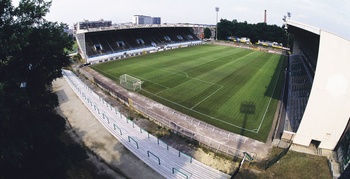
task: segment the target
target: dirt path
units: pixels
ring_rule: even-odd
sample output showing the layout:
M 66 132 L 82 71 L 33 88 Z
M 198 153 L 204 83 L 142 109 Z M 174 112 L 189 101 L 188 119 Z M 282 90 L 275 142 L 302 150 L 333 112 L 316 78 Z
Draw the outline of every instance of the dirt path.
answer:
M 78 141 L 82 141 L 85 146 L 87 147 L 100 158 L 103 162 L 95 160 L 95 164 L 100 168 L 100 172 L 106 173 L 113 178 L 136 178 L 140 179 L 145 178 L 153 178 L 151 179 L 164 178 L 145 164 L 133 154 L 129 151 L 102 126 L 99 122 L 88 110 L 80 100 L 74 93 L 67 83 L 63 78 L 53 81 L 53 90 L 58 96 L 60 105 L 57 109 L 60 115 L 66 118 L 72 128 L 67 132 L 72 134 Z

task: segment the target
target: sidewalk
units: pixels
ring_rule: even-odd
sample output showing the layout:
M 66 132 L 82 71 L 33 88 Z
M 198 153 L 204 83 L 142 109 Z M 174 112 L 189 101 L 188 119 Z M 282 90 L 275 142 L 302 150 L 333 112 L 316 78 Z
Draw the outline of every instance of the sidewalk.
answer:
M 125 176 L 128 178 L 147 178 L 158 179 L 163 177 L 149 167 L 128 150 L 115 138 L 109 133 L 84 105 L 76 95 L 64 79 L 60 78 L 53 82 L 53 87 L 54 91 L 58 96 L 60 105 L 57 110 L 62 112 L 62 113 L 67 119 L 75 132 L 83 143 L 107 163 L 115 171 L 121 172 Z M 111 170 L 105 167 L 100 167 L 102 172 L 113 173 Z M 115 174 L 110 174 L 118 178 L 123 178 L 122 176 Z

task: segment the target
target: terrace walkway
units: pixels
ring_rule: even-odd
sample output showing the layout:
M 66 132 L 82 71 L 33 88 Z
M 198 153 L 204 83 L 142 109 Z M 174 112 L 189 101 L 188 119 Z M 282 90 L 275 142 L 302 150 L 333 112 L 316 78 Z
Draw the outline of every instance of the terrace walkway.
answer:
M 71 71 L 63 70 L 63 76 L 76 94 L 90 111 L 112 135 L 120 141 L 124 146 L 138 157 L 145 163 L 162 175 L 167 178 L 229 178 L 230 176 L 223 173 L 201 163 L 189 156 L 169 146 L 157 138 L 153 136 L 139 127 L 106 102 L 83 83 Z

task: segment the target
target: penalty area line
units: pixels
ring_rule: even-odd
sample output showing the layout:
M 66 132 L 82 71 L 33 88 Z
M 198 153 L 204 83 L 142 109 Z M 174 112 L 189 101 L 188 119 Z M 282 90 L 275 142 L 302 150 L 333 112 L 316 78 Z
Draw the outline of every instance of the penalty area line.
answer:
M 203 102 L 207 99 L 209 98 L 216 93 L 222 88 L 224 87 L 221 85 L 220 88 L 215 91 L 206 97 L 202 100 L 200 101 L 192 107 L 189 109 L 193 110 L 193 108 L 194 108 Z

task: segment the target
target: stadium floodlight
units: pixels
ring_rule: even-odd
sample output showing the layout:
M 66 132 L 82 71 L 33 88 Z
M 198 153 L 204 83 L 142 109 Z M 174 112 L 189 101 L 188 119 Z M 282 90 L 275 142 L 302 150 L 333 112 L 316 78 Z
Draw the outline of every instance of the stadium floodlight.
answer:
M 216 15 L 216 29 L 215 34 L 216 32 L 216 38 L 214 39 L 218 40 L 217 37 L 218 28 L 217 27 L 218 21 L 218 17 L 219 7 L 215 7 Z
M 141 87 L 142 81 L 139 79 L 126 74 L 122 74 L 124 75 L 121 75 L 119 79 L 120 81 L 120 85 L 124 87 L 125 88 L 135 91 L 137 90 L 141 90 Z
M 291 13 L 289 12 L 287 12 L 288 19 L 290 20 L 291 16 Z

